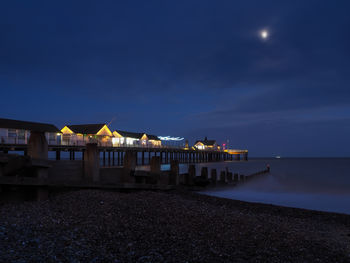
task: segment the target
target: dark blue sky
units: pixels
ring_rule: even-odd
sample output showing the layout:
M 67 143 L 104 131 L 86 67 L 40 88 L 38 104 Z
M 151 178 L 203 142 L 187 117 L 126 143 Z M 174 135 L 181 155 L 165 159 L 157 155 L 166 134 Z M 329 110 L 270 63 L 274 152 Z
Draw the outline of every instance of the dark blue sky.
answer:
M 47 1 L 40 1 L 3 1 L 0 6 L 0 61 L 1 117 L 54 123 L 59 127 L 68 124 L 108 122 L 113 119 L 112 128 L 186 137 L 191 141 L 206 136 L 217 139 L 220 144 L 228 140 L 233 148 L 248 148 L 252 156 L 350 156 L 350 1 L 261 1 L 204 1 Z M 261 29 L 267 29 L 271 35 L 265 42 L 258 36 Z

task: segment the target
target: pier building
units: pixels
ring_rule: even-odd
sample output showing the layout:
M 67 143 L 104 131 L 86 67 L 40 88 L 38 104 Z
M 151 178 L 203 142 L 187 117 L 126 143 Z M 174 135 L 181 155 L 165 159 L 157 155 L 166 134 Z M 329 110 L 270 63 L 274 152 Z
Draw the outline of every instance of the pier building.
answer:
M 73 161 L 78 159 L 85 160 L 85 153 L 91 143 L 97 147 L 98 155 L 102 157 L 103 162 L 102 166 L 121 166 L 124 162 L 124 157 L 129 154 L 137 155 L 136 162 L 140 161 L 142 165 L 150 163 L 152 157 L 158 157 L 161 163 L 169 163 L 174 160 L 184 163 L 209 162 L 235 160 L 248 160 L 248 150 L 243 150 L 221 149 L 214 140 L 205 139 L 201 141 L 197 141 L 194 147 L 190 147 L 186 139 L 178 137 L 160 136 L 144 133 L 136 133 L 117 130 L 112 133 L 106 124 L 92 124 L 70 125 L 64 126 L 61 131 L 51 124 L 39 123 L 5 119 L 0 119 L 0 152 L 22 152 L 27 155 L 37 158 L 48 158 L 48 152 L 55 153 L 55 160 L 61 160 L 61 152 L 69 152 L 69 160 Z M 33 155 L 35 149 L 41 148 L 40 154 Z
M 120 146 L 129 147 L 127 146 L 140 147 L 161 147 L 161 140 L 155 135 L 148 134 L 144 133 L 128 132 L 129 131 L 114 130 L 113 133 L 114 138 L 112 138 L 113 146 L 117 147 Z
M 30 138 L 31 132 L 44 132 L 45 136 L 48 143 L 53 145 L 55 144 L 59 144 L 61 139 L 61 134 L 59 129 L 55 126 L 51 124 L 44 123 L 32 122 L 0 118 L 0 144 L 27 144 Z
M 102 146 L 112 146 L 112 142 L 113 134 L 106 124 L 82 124 L 78 125 L 69 125 L 65 126 L 61 129 L 62 135 L 62 145 L 84 145 L 89 142 L 96 142 Z
M 216 140 L 208 140 L 206 136 L 204 139 L 205 140 L 197 140 L 194 145 L 194 149 L 195 148 L 199 150 L 220 150 L 220 146 L 216 143 Z

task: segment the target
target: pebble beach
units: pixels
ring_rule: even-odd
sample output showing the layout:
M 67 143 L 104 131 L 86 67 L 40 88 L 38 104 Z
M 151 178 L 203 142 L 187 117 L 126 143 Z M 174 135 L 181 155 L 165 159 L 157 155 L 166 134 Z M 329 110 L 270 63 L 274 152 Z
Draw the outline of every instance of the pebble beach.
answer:
M 0 262 L 217 262 L 350 262 L 350 216 L 346 215 L 251 203 L 212 197 L 185 191 L 155 192 L 148 191 L 128 192 L 119 192 L 95 190 L 82 190 L 54 194 L 49 200 L 37 202 L 0 203 Z

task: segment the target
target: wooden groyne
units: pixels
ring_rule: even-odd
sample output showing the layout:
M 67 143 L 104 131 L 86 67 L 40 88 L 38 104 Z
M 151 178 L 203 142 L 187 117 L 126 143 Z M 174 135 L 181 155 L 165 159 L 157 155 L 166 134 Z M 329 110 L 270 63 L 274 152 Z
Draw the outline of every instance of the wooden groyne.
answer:
M 190 165 L 187 173 L 180 175 L 180 181 L 182 185 L 189 187 L 194 187 L 194 189 L 198 189 L 198 187 L 205 187 L 228 186 L 233 186 L 247 182 L 255 179 L 260 178 L 264 175 L 267 175 L 270 171 L 270 167 L 266 167 L 266 169 L 257 172 L 252 174 L 247 175 L 236 173 L 230 172 L 227 168 L 224 170 L 218 172 L 217 169 L 211 169 L 209 178 L 208 167 L 202 167 L 200 176 L 196 176 L 196 169 L 195 165 Z
M 27 155 L 23 156 L 4 153 L 0 154 L 0 194 L 12 189 L 18 190 L 29 188 L 34 189 L 38 200 L 48 199 L 50 187 L 117 189 L 169 190 L 183 186 L 189 188 L 196 186 L 201 187 L 209 185 L 240 183 L 247 180 L 246 176 L 231 173 L 227 170 L 221 171 L 219 175 L 212 168 L 209 178 L 208 168 L 204 167 L 201 172 L 201 176 L 196 176 L 195 165 L 191 164 L 187 173 L 179 175 L 179 166 L 180 160 L 175 158 L 170 158 L 170 171 L 161 171 L 162 156 L 152 156 L 150 160 L 150 171 L 140 171 L 136 170 L 138 157 L 134 151 L 126 151 L 123 155 L 123 166 L 104 167 L 100 165 L 100 149 L 96 143 L 90 143 L 85 146 L 82 160 L 52 160 L 48 160 L 48 151 L 49 149 L 43 134 L 40 133 L 36 134 L 33 133 L 31 142 L 28 146 Z M 204 153 L 200 153 L 202 157 Z
M 18 191 L 24 191 L 29 188 L 35 191 L 37 200 L 43 200 L 47 199 L 51 188 L 75 188 L 82 189 L 86 188 L 95 189 L 132 190 L 170 190 L 183 187 L 187 189 L 194 190 L 199 188 L 208 187 L 240 184 L 251 180 L 270 171 L 267 169 L 250 175 L 246 175 L 230 172 L 227 168 L 219 172 L 215 169 L 211 169 L 209 174 L 209 167 L 201 167 L 201 176 L 196 176 L 196 168 L 194 164 L 189 165 L 187 173 L 179 174 L 179 160 L 172 160 L 170 164 L 170 171 L 161 171 L 161 161 L 159 156 L 155 156 L 150 160 L 150 171 L 136 170 L 136 155 L 130 152 L 126 153 L 123 167 L 99 167 L 99 160 L 97 145 L 92 144 L 88 146 L 84 161 L 75 161 L 71 160 L 61 161 L 57 161 L 34 158 L 27 156 L 0 154 L 0 193 L 15 189 Z

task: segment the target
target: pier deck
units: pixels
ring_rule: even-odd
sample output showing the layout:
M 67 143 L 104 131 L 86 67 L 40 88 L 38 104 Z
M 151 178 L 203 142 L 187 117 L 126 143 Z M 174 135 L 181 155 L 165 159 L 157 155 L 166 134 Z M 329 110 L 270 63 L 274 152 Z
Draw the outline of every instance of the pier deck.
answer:
M 120 146 L 116 147 L 99 145 L 98 149 L 101 155 L 101 159 L 103 160 L 103 166 L 111 166 L 122 165 L 124 156 L 126 152 L 133 152 L 138 156 L 137 161 L 143 165 L 148 164 L 153 156 L 159 156 L 161 160 L 161 163 L 170 163 L 171 160 L 177 160 L 181 163 L 212 162 L 235 160 L 248 160 L 248 150 L 199 150 L 191 148 L 185 148 L 164 146 L 160 147 L 144 147 Z M 48 152 L 55 152 L 57 161 L 61 159 L 61 152 L 69 152 L 69 160 L 76 160 L 76 153 L 78 152 L 82 153 L 82 160 L 84 157 L 84 153 L 86 150 L 86 145 L 48 145 Z M 27 144 L 0 144 L 0 151 L 7 153 L 11 151 L 17 151 L 22 152 L 26 156 L 28 148 Z

